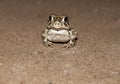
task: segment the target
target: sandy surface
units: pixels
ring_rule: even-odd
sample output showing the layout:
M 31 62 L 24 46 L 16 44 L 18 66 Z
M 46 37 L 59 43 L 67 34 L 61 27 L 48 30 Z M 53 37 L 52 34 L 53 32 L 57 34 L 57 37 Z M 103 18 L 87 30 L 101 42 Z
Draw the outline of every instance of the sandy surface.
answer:
M 72 0 L 65 0 L 67 1 L 61 0 L 21 0 L 0 0 L 0 84 L 120 84 L 120 1 L 118 0 Z M 41 32 L 47 25 L 47 20 L 50 13 L 54 13 L 59 15 L 63 14 L 69 16 L 71 25 L 78 33 L 78 39 L 75 47 L 67 49 L 65 48 L 61 48 L 62 44 L 57 44 L 52 48 L 47 47 L 43 46 L 41 36 Z

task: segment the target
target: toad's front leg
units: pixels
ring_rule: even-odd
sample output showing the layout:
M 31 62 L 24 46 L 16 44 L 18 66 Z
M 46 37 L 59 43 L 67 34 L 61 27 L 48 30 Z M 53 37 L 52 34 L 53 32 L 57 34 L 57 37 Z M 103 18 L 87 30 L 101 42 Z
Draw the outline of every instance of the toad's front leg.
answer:
M 43 43 L 45 46 L 49 46 L 52 47 L 53 43 L 48 40 L 48 29 L 45 29 L 42 34 L 43 42 Z

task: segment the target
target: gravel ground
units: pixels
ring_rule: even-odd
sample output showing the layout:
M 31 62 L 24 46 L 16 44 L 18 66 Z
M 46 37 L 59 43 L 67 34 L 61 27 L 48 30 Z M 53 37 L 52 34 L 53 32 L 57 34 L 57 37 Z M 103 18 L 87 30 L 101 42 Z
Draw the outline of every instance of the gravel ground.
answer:
M 0 0 L 0 84 L 120 84 L 120 1 L 118 0 L 60 0 L 28 0 L 30 1 L 24 0 Z M 60 46 L 63 44 L 55 44 L 53 48 L 45 47 L 42 43 L 41 35 L 41 31 L 46 28 L 47 24 L 48 16 L 53 13 L 59 15 L 63 14 L 68 16 L 70 20 L 70 24 L 78 33 L 78 39 L 76 43 L 75 47 L 67 49 Z

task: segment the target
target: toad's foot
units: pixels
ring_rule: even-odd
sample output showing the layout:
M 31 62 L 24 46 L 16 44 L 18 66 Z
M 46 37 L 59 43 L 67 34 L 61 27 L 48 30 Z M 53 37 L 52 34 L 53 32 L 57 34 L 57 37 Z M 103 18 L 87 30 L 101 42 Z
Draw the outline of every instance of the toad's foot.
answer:
M 71 41 L 70 42 L 64 45 L 63 48 L 69 48 L 74 47 L 75 43 L 76 42 Z
M 53 47 L 53 43 L 49 41 L 45 42 L 44 43 L 45 46 Z

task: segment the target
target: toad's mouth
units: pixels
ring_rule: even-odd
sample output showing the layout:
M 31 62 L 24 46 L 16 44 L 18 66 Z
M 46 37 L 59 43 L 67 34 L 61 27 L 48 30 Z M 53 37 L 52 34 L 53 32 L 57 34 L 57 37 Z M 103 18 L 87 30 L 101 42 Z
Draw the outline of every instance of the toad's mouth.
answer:
M 55 31 L 65 30 L 69 30 L 69 28 L 65 27 L 56 28 L 54 27 L 50 27 L 47 29 L 57 30 Z
M 49 30 L 48 34 L 51 35 L 64 35 L 69 36 L 69 31 L 65 29 L 57 30 L 52 29 L 50 30 Z

